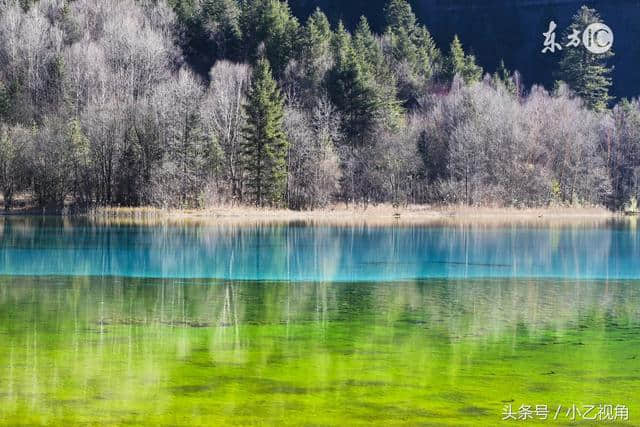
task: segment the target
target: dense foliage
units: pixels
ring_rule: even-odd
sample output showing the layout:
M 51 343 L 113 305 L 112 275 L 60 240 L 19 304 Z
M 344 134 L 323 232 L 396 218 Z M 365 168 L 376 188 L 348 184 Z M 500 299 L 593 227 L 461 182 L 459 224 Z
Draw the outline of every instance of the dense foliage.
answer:
M 562 58 L 560 62 L 560 78 L 569 83 L 578 96 L 582 98 L 589 107 L 598 110 L 605 110 L 612 99 L 609 95 L 609 91 L 612 85 L 610 75 L 613 69 L 607 66 L 607 60 L 614 55 L 611 51 L 601 54 L 594 54 L 585 49 L 564 49 Z M 581 34 L 584 29 L 591 24 L 603 21 L 595 10 L 583 6 L 573 18 L 573 22 L 567 33 L 574 32 Z
M 610 110 L 606 57 L 562 58 L 563 81 L 551 94 L 540 87 L 524 88 L 519 75 L 501 66 L 494 75 L 486 75 L 456 37 L 446 52 L 439 51 L 426 27 L 420 25 L 406 0 L 390 0 L 385 10 L 387 25 L 383 34 L 375 34 L 364 17 L 351 34 L 341 23 L 333 27 L 319 9 L 303 25 L 292 15 L 286 3 L 276 0 L 74 0 L 42 0 L 33 3 L 14 0 L 0 0 L 0 186 L 7 209 L 20 194 L 29 197 L 42 209 L 104 205 L 196 207 L 224 203 L 246 203 L 306 209 L 336 203 L 454 203 L 532 206 L 556 204 L 599 204 L 619 208 L 640 192 L 640 102 L 624 101 Z M 597 16 L 596 12 L 586 8 L 576 15 L 576 27 Z

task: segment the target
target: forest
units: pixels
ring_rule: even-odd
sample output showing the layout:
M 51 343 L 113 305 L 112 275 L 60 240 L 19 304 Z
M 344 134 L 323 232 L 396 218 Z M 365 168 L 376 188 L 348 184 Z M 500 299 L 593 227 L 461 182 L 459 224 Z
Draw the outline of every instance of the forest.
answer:
M 407 0 L 390 0 L 384 8 L 385 31 L 375 33 L 364 16 L 351 32 L 318 9 L 301 23 L 285 1 L 273 0 L 0 0 L 0 187 L 5 211 L 30 206 L 44 211 L 83 210 L 98 206 L 154 206 L 166 208 L 193 208 L 234 205 L 316 209 L 338 204 L 454 204 L 525 207 L 598 205 L 618 210 L 638 197 L 640 190 L 640 101 L 612 98 L 611 53 L 596 55 L 582 49 L 563 49 L 555 87 L 526 86 L 521 75 L 498 63 L 496 73 L 486 73 L 456 36 L 445 51 L 438 48 L 427 28 L 419 23 Z M 597 11 L 583 6 L 574 16 L 570 31 L 601 20 Z

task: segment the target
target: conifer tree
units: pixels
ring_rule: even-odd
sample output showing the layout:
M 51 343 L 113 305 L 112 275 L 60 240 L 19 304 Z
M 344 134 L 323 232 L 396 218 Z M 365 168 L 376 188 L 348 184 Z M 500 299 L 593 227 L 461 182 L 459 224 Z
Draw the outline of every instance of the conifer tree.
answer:
M 396 79 L 388 63 L 385 59 L 379 39 L 372 32 L 366 17 L 362 16 L 353 36 L 353 48 L 361 68 L 371 81 L 374 86 L 377 100 L 377 117 L 384 126 L 388 128 L 393 128 L 397 126 L 400 116 L 402 112 L 397 97 Z
M 439 72 L 441 59 L 435 43 L 426 27 L 417 25 L 417 20 L 407 0 L 391 0 L 385 9 L 387 26 L 385 34 L 385 39 L 388 45 L 387 55 L 390 56 L 389 62 L 395 65 L 394 70 L 397 77 L 399 94 L 405 103 L 413 104 L 434 76 Z
M 582 46 L 574 48 L 564 48 L 560 62 L 560 79 L 567 83 L 571 89 L 583 99 L 588 107 L 599 112 L 605 109 L 613 98 L 608 94 L 613 82 L 609 76 L 613 69 L 607 66 L 607 60 L 615 55 L 611 51 L 601 54 L 594 54 Z M 601 18 L 596 10 L 583 6 L 573 18 L 572 24 L 569 28 L 569 35 L 576 29 L 581 36 L 587 26 L 593 23 L 602 22 Z
M 380 77 L 384 78 L 387 70 L 385 68 L 384 59 L 381 47 L 371 30 L 369 23 L 365 16 L 362 16 L 353 34 L 353 48 L 364 71 L 377 78 Z
M 332 34 L 329 21 L 327 17 L 320 9 L 316 9 L 314 13 L 308 18 L 304 33 L 304 48 L 306 53 L 315 57 L 320 57 L 327 53 L 330 47 Z
M 342 62 L 346 61 L 347 56 L 351 55 L 353 49 L 352 44 L 351 35 L 344 26 L 343 22 L 340 21 L 335 32 L 332 37 L 331 44 L 332 51 L 336 62 Z
M 236 0 L 203 0 L 201 4 L 201 25 L 208 30 L 210 40 L 215 46 L 215 53 L 218 58 L 234 58 L 238 57 L 240 46 L 241 34 L 239 22 L 240 14 L 240 8 Z
M 416 28 L 411 38 L 416 49 L 416 64 L 415 64 L 417 72 L 424 75 L 429 78 L 437 74 L 441 71 L 442 62 L 441 53 L 437 47 L 435 41 L 428 30 L 424 25 Z
M 456 34 L 450 46 L 450 53 L 447 59 L 446 77 L 451 80 L 456 75 L 460 75 L 466 83 L 469 83 L 479 81 L 482 77 L 483 69 L 475 63 L 475 57 L 472 55 L 466 55 L 462 45 L 457 35 Z
M 268 205 L 277 206 L 283 204 L 286 187 L 287 171 L 287 156 L 289 145 L 283 126 L 283 113 L 284 103 L 276 83 L 272 75 L 268 59 L 262 58 L 257 63 L 253 72 L 252 82 L 248 95 L 248 102 L 245 108 L 247 119 L 247 124 L 243 146 L 244 164 L 247 176 L 247 187 L 252 202 L 261 207 Z
M 48 72 L 46 88 L 46 101 L 54 108 L 62 108 L 66 105 L 65 95 L 66 97 L 65 88 L 65 80 L 66 68 L 64 60 L 61 55 L 56 55 L 51 61 L 48 67 Z
M 187 24 L 192 23 L 194 18 L 196 14 L 196 4 L 195 0 L 168 0 L 168 4 L 173 7 L 179 20 L 182 22 Z
M 264 56 L 269 62 L 274 75 L 278 78 L 282 76 L 290 60 L 300 53 L 300 28 L 298 20 L 293 16 L 287 3 L 279 0 L 247 0 L 243 2 L 240 23 L 243 39 L 243 45 L 250 59 L 256 61 Z
M 396 95 L 395 79 L 385 60 L 380 44 L 371 31 L 365 18 L 362 18 L 352 38 L 340 22 L 333 43 L 335 65 L 328 74 L 327 88 L 332 100 L 342 114 L 344 134 L 350 143 L 363 146 L 371 133 L 376 131 L 377 123 L 389 128 L 395 127 L 398 122 L 401 111 Z
M 395 33 L 406 31 L 411 32 L 416 25 L 416 18 L 407 0 L 391 0 L 385 8 L 385 15 L 388 27 Z
M 368 72 L 370 68 L 356 52 L 350 35 L 340 22 L 334 38 L 333 45 L 335 60 L 335 65 L 329 73 L 327 81 L 327 88 L 332 100 L 342 114 L 344 134 L 350 142 L 360 145 L 364 144 L 367 136 L 367 132 L 371 130 L 376 120 L 379 106 L 379 100 L 372 74 Z
M 332 34 L 329 21 L 325 14 L 318 9 L 310 16 L 304 29 L 303 39 L 302 60 L 308 75 L 307 78 L 312 86 L 316 86 L 323 78 L 331 64 L 331 44 Z
M 517 85 L 513 75 L 505 66 L 504 60 L 501 60 L 499 65 L 497 69 L 494 73 L 492 77 L 495 86 L 502 85 L 510 94 L 516 95 L 518 91 Z

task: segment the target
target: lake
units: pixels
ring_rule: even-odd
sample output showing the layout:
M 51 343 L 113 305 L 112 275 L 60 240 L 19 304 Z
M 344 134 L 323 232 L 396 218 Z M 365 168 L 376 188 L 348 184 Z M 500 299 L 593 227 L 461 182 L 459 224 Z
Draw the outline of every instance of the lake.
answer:
M 526 425 L 572 425 L 572 421 L 595 425 L 640 425 L 640 238 L 635 220 L 568 224 L 451 224 L 370 226 L 359 224 L 337 226 L 296 222 L 273 225 L 201 224 L 167 224 L 135 225 L 75 219 L 19 217 L 0 220 L 0 425 L 365 425 L 474 425 L 519 424 L 509 416 L 526 417 Z

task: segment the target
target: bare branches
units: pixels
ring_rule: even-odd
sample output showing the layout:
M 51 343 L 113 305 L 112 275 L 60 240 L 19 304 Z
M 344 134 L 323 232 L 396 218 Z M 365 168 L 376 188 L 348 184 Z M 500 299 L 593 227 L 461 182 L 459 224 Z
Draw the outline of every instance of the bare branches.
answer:
M 422 153 L 429 182 L 441 188 L 434 197 L 450 202 L 472 204 L 490 204 L 524 206 L 534 206 L 552 203 L 570 203 L 603 204 L 610 190 L 600 141 L 599 122 L 607 119 L 584 108 L 581 102 L 566 92 L 553 96 L 535 86 L 527 98 L 521 99 L 507 93 L 504 89 L 485 82 L 469 86 L 460 86 L 438 101 L 425 116 Z
M 623 102 L 612 111 L 592 112 L 563 84 L 551 94 L 536 85 L 526 94 L 518 73 L 504 69 L 479 81 L 477 70 L 458 46 L 448 59 L 449 69 L 426 28 L 418 26 L 406 2 L 397 2 L 385 36 L 373 35 L 364 19 L 352 36 L 342 25 L 333 31 L 327 18 L 318 10 L 301 29 L 284 5 L 263 2 L 262 9 L 240 8 L 231 0 L 210 0 L 196 4 L 198 20 L 193 29 L 213 57 L 195 64 L 214 64 L 207 79 L 186 66 L 177 40 L 187 11 L 177 9 L 180 20 L 165 0 L 41 0 L 25 11 L 18 0 L 0 0 L 0 187 L 9 202 L 17 190 L 29 192 L 41 207 L 60 208 L 68 204 L 198 206 L 208 203 L 243 203 L 254 186 L 251 177 L 265 159 L 257 157 L 253 170 L 243 158 L 247 123 L 253 125 L 259 147 L 270 134 L 280 140 L 277 157 L 268 150 L 260 155 L 277 158 L 278 204 L 286 192 L 287 206 L 297 209 L 317 208 L 341 201 L 349 203 L 453 203 L 534 206 L 553 204 L 604 204 L 617 208 L 640 194 L 640 108 L 637 101 Z M 277 63 L 279 82 L 270 81 L 270 93 L 286 93 L 283 119 L 281 101 L 269 124 L 262 123 L 259 109 L 247 109 L 252 66 L 218 59 L 257 57 L 260 44 Z M 470 75 L 443 78 L 446 70 Z M 241 39 L 252 46 L 237 46 Z

